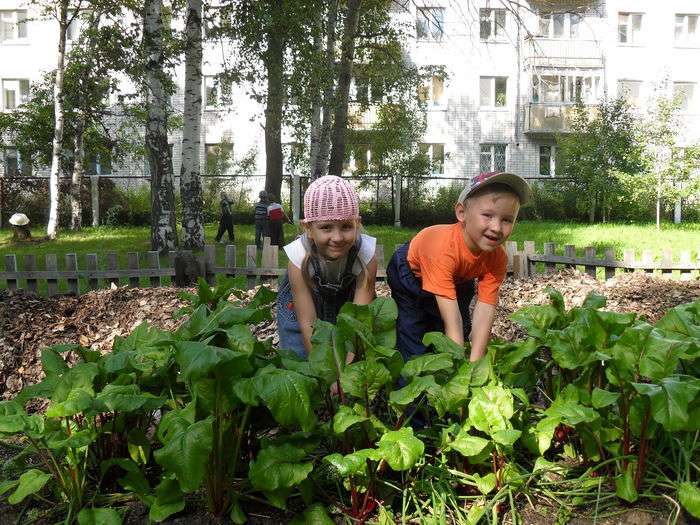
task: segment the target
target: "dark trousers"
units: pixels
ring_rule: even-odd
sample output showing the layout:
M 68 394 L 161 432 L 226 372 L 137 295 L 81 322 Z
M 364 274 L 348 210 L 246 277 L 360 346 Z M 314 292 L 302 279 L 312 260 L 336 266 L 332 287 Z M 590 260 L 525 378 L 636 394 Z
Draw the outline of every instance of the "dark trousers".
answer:
M 219 242 L 223 235 L 225 231 L 228 232 L 228 239 L 230 242 L 234 242 L 234 238 L 233 219 L 231 215 L 222 215 L 220 218 L 218 231 L 214 241 Z
M 271 245 L 276 245 L 279 247 L 283 247 L 285 243 L 284 241 L 283 220 L 270 220 L 268 222 L 269 234 L 271 238 Z
M 258 249 L 262 249 L 263 245 L 263 239 L 265 236 L 269 236 L 267 225 L 267 220 L 255 220 L 255 243 Z
M 420 280 L 414 275 L 407 260 L 407 256 L 409 244 L 405 243 L 393 255 L 387 268 L 387 281 L 392 293 L 392 298 L 396 301 L 398 309 L 397 330 L 397 349 L 406 360 L 425 353 L 427 349 L 422 341 L 425 334 L 432 331 L 444 332 L 444 324 L 437 305 L 435 294 L 422 290 Z M 471 318 L 469 312 L 469 307 L 475 292 L 474 280 L 457 285 L 457 299 L 463 322 L 463 329 L 465 341 L 467 341 L 471 331 Z

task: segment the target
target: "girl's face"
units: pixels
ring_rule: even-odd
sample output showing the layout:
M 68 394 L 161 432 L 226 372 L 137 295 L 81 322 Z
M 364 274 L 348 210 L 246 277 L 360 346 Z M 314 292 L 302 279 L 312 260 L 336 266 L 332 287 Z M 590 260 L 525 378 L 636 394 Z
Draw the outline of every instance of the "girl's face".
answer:
M 307 227 L 307 235 L 315 244 L 321 256 L 327 259 L 337 259 L 345 256 L 356 242 L 359 225 L 357 221 L 353 220 L 337 220 L 333 221 L 317 221 L 310 223 Z

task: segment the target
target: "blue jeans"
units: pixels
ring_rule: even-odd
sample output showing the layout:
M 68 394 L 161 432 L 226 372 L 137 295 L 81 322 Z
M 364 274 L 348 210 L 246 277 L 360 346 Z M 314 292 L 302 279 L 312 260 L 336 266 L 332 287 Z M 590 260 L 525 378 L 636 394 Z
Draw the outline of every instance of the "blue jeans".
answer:
M 277 300 L 277 319 L 279 339 L 279 347 L 291 350 L 304 359 L 308 358 L 302 334 L 298 323 L 293 305 L 293 299 L 290 284 L 286 273 L 280 281 Z
M 423 354 L 428 350 L 422 342 L 423 336 L 427 333 L 433 331 L 444 332 L 444 324 L 437 305 L 435 295 L 422 289 L 421 281 L 414 275 L 407 260 L 409 243 L 404 243 L 393 255 L 387 267 L 387 281 L 392 293 L 392 298 L 396 301 L 398 309 L 397 330 L 397 349 L 406 360 Z M 456 285 L 457 299 L 463 322 L 463 331 L 466 342 L 471 332 L 471 318 L 469 314 L 469 306 L 475 292 L 474 280 Z

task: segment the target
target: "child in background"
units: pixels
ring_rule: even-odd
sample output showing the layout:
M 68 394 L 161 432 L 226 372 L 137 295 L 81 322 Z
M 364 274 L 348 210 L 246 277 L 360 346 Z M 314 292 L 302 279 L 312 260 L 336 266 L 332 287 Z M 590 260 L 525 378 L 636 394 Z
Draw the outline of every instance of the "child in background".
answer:
M 228 243 L 233 244 L 235 240 L 233 224 L 233 217 L 231 211 L 231 201 L 225 192 L 220 192 L 220 204 L 221 212 L 218 231 L 214 242 L 224 242 L 222 238 L 224 233 L 227 232 L 228 236 Z
M 410 242 L 405 244 L 395 252 L 387 268 L 387 280 L 398 307 L 397 332 L 397 348 L 406 360 L 427 352 L 422 340 L 426 332 L 441 331 L 459 345 L 463 345 L 471 333 L 471 362 L 480 359 L 485 353 L 494 320 L 500 285 L 506 275 L 507 257 L 501 245 L 507 240 L 513 230 L 519 209 L 528 199 L 529 187 L 525 180 L 515 174 L 490 172 L 477 175 L 462 192 L 455 206 L 456 224 L 431 226 L 420 231 Z M 474 278 L 478 279 L 478 299 L 470 321 L 469 306 L 474 294 Z
M 334 322 L 342 305 L 350 300 L 356 304 L 368 304 L 374 299 L 377 264 L 375 256 L 376 239 L 361 233 L 358 197 L 351 185 L 346 181 L 336 176 L 324 176 L 311 183 L 304 196 L 303 235 L 284 247 L 289 260 L 287 273 L 280 283 L 277 304 L 277 316 L 280 348 L 290 349 L 304 358 L 311 350 L 311 337 L 315 319 Z
M 285 221 L 292 223 L 284 211 L 284 210 L 279 202 L 278 204 L 276 195 L 269 193 L 267 195 L 268 204 L 267 209 L 268 230 L 271 240 L 271 245 L 275 245 L 281 248 L 284 244 L 284 234 L 283 225 Z
M 263 238 L 269 235 L 267 226 L 268 204 L 266 190 L 259 191 L 259 202 L 255 204 L 254 213 L 255 235 L 255 243 L 258 249 L 262 249 L 263 245 Z

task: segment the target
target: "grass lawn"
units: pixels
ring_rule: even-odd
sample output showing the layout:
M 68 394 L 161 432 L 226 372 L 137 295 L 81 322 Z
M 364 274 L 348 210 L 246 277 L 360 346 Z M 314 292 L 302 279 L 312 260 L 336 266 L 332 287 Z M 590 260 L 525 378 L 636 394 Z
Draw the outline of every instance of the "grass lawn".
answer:
M 691 257 L 696 257 L 700 248 L 700 224 L 693 223 L 677 225 L 664 224 L 659 232 L 653 224 L 630 225 L 626 224 L 603 224 L 591 225 L 570 223 L 523 221 L 517 224 L 511 239 L 518 242 L 522 249 L 522 241 L 529 240 L 535 241 L 537 251 L 542 252 L 544 242 L 557 242 L 557 253 L 562 254 L 564 244 L 575 244 L 580 255 L 586 246 L 595 246 L 600 254 L 606 248 L 614 248 L 618 259 L 622 259 L 623 249 L 634 248 L 639 256 L 642 250 L 651 249 L 658 257 L 663 249 L 671 249 L 677 260 L 681 250 L 691 250 Z M 0 268 L 4 268 L 4 254 L 16 254 L 19 267 L 23 268 L 23 255 L 36 254 L 38 270 L 44 268 L 44 255 L 57 254 L 59 263 L 59 269 L 63 269 L 64 253 L 77 253 L 79 267 L 85 267 L 84 253 L 98 253 L 99 264 L 103 267 L 106 262 L 105 254 L 113 251 L 119 253 L 119 267 L 126 267 L 126 253 L 132 251 L 143 253 L 140 262 L 142 266 L 146 265 L 145 254 L 149 249 L 149 229 L 145 227 L 99 228 L 85 228 L 82 232 L 61 231 L 56 241 L 16 245 L 12 241 L 11 229 L 0 229 Z M 396 246 L 410 239 L 419 228 L 395 228 L 391 226 L 370 226 L 365 227 L 368 233 L 378 238 L 378 243 L 385 245 L 385 254 L 387 261 Z M 250 225 L 239 225 L 235 227 L 238 265 L 245 266 L 245 246 L 254 244 L 254 227 Z M 208 224 L 205 230 L 205 238 L 211 243 L 216 233 L 217 224 Z M 298 231 L 297 226 L 285 225 L 286 240 L 291 240 Z M 222 245 L 217 251 L 217 263 L 223 265 L 224 260 L 224 250 Z M 31 233 L 38 239 L 44 235 L 44 229 L 34 228 Z M 286 257 L 282 251 L 280 255 L 280 266 L 286 265 Z M 6 282 L 0 282 L 0 288 L 5 287 Z

